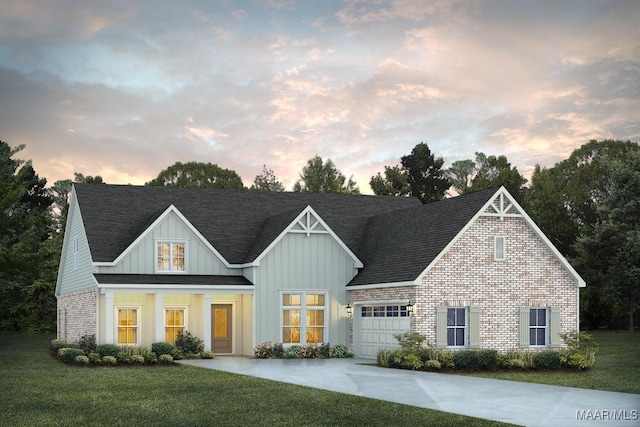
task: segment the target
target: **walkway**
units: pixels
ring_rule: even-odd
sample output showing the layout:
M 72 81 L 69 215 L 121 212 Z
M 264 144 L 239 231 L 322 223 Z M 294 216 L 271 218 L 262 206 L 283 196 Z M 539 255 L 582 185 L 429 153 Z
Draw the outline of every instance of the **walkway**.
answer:
M 266 360 L 227 356 L 218 356 L 212 360 L 183 360 L 179 363 L 317 388 L 432 409 L 527 426 L 616 426 L 633 427 L 640 426 L 640 395 L 600 391 L 453 375 L 382 368 L 369 365 L 372 361 L 361 359 L 278 359 Z

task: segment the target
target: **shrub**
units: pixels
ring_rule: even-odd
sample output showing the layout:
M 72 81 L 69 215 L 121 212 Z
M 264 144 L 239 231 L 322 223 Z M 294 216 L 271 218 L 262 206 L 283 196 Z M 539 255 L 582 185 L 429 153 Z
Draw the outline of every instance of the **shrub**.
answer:
M 318 351 L 318 357 L 323 358 L 330 358 L 330 353 L 331 347 L 329 343 L 323 343 L 319 346 Z
M 398 342 L 402 349 L 409 350 L 418 350 L 422 347 L 425 337 L 418 333 L 414 332 L 406 332 L 406 333 L 394 335 L 394 337 Z
M 152 343 L 151 347 L 151 351 L 155 353 L 157 357 L 158 356 L 165 354 L 170 354 L 172 350 L 177 347 L 173 344 L 168 342 L 155 342 L 157 343 Z
M 128 364 L 132 355 L 130 355 L 128 351 L 119 351 L 115 356 L 118 363 L 124 364 Z
M 377 356 L 377 365 L 381 367 L 390 367 L 389 364 L 389 358 L 390 352 L 389 350 L 384 348 L 380 348 L 378 351 Z
M 102 357 L 102 364 L 106 365 L 110 365 L 112 366 L 117 364 L 117 360 L 116 357 L 109 355 L 107 355 Z
M 204 351 L 200 353 L 200 358 L 203 359 L 213 359 L 215 358 L 215 354 L 211 351 Z
M 535 367 L 533 361 L 533 357 L 534 353 L 529 351 L 509 351 L 503 356 L 505 361 L 509 366 L 504 367 L 512 367 L 513 364 L 509 361 L 516 360 L 521 360 L 524 368 L 530 369 Z
M 172 364 L 173 362 L 173 358 L 168 354 L 163 354 L 159 356 L 158 361 L 159 364 Z
M 174 360 L 180 360 L 184 359 L 184 355 L 180 349 L 174 347 L 171 350 L 168 354 L 172 356 Z
M 401 364 L 404 369 L 419 370 L 423 365 L 418 355 L 414 352 L 407 352 L 401 355 Z
M 142 355 L 144 360 L 145 364 L 154 364 L 158 363 L 158 358 L 156 354 L 150 350 L 148 349 L 144 349 L 144 350 L 141 355 Z
M 264 342 L 257 345 L 254 349 L 254 357 L 260 359 L 269 359 L 274 357 L 274 347 L 271 342 Z
M 71 363 L 75 362 L 76 355 L 77 356 L 84 356 L 84 351 L 78 348 L 61 348 L 58 353 L 59 357 L 60 358 L 66 363 Z
M 73 348 L 77 346 L 60 339 L 55 339 L 50 342 L 50 351 L 52 355 L 57 357 L 61 348 Z
M 595 355 L 599 347 L 591 335 L 584 332 L 578 333 L 575 332 L 567 334 L 561 334 L 561 337 L 567 346 L 568 347 L 560 352 L 561 366 L 582 370 L 591 368 L 595 362 Z
M 135 354 L 131 356 L 129 361 L 131 364 L 140 365 L 144 364 L 145 362 L 145 360 L 143 356 L 139 354 Z
M 274 358 L 283 358 L 284 354 L 284 348 L 282 343 L 276 343 L 275 345 L 274 343 L 273 350 Z
M 90 363 L 94 365 L 100 364 L 101 360 L 101 356 L 98 353 L 94 352 L 89 352 L 87 356 L 89 360 Z
M 428 370 L 437 370 L 441 369 L 441 364 L 438 360 L 430 359 L 425 362 L 424 365 Z
M 96 350 L 97 353 L 103 358 L 106 356 L 112 356 L 115 358 L 120 350 L 121 352 L 121 347 L 117 345 L 113 344 L 100 344 L 102 345 L 97 345 Z
M 471 350 L 458 350 L 453 353 L 453 359 L 454 365 L 456 369 L 476 369 L 479 367 L 479 363 L 478 352 Z
M 497 359 L 498 353 L 494 350 L 477 350 L 478 364 L 478 368 L 486 370 L 492 370 L 496 369 L 497 365 Z
M 299 356 L 301 358 L 318 358 L 319 356 L 319 348 L 314 344 L 308 344 L 300 347 Z
M 79 339 L 78 343 L 78 347 L 84 351 L 87 354 L 91 352 L 96 350 L 97 345 L 96 344 L 96 338 L 95 334 L 91 334 L 93 335 L 84 335 Z
M 83 354 L 84 355 L 79 355 L 75 357 L 74 361 L 76 364 L 83 365 L 88 365 L 89 363 L 89 358 Z
M 455 365 L 453 352 L 452 352 L 448 350 L 439 350 L 441 351 L 436 351 L 434 355 L 436 360 L 440 362 L 442 367 L 445 368 L 453 368 Z
M 561 366 L 560 353 L 557 351 L 546 350 L 535 353 L 533 357 L 533 362 L 535 367 L 541 369 L 559 369 Z
M 193 335 L 188 331 L 179 332 L 176 338 L 175 347 L 181 350 L 185 357 L 189 358 L 191 355 L 201 353 L 204 349 L 204 342 L 199 338 Z
M 300 353 L 301 347 L 297 345 L 293 345 L 285 349 L 283 354 L 284 358 L 289 359 L 299 358 L 300 357 Z
M 345 346 L 347 345 L 339 344 L 332 347 L 331 348 L 329 352 L 329 357 L 334 358 L 346 358 L 352 356 L 352 354 L 347 350 L 349 349 Z

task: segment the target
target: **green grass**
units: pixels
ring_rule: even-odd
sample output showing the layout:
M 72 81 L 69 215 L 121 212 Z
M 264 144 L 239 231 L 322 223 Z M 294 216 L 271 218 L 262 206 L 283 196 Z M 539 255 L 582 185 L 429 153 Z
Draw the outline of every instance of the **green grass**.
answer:
M 388 402 L 211 370 L 182 365 L 167 367 L 79 367 L 64 365 L 48 355 L 48 345 L 53 336 L 0 332 L 0 426 L 81 426 L 90 425 L 199 426 L 222 425 L 333 426 L 339 425 L 362 426 L 390 426 L 423 425 L 446 426 L 497 426 L 501 423 Z
M 600 346 L 593 368 L 587 371 L 549 371 L 541 372 L 535 371 L 517 372 L 513 371 L 481 372 L 467 374 L 473 376 L 571 387 L 640 394 L 640 333 L 629 334 L 625 331 L 598 331 L 596 332 L 589 332 Z

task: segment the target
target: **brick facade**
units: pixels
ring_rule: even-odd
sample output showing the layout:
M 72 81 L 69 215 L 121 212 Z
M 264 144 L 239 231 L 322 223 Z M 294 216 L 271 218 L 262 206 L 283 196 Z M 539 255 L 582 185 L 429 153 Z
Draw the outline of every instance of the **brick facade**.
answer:
M 97 335 L 97 304 L 96 291 L 92 289 L 87 291 L 60 296 L 57 299 L 57 310 L 58 322 L 57 339 L 63 339 L 68 342 L 77 342 L 83 335 Z
M 497 350 L 503 352 L 519 348 L 519 307 L 561 307 L 560 333 L 576 331 L 578 315 L 578 289 L 575 279 L 564 267 L 542 240 L 521 217 L 488 217 L 480 216 L 435 264 L 431 269 L 418 279 L 419 285 L 408 287 L 396 287 L 349 291 L 349 301 L 367 301 L 416 300 L 415 313 L 411 320 L 411 329 L 425 336 L 428 343 L 436 345 L 436 307 L 441 306 L 469 307 L 475 306 L 480 308 L 480 347 Z M 494 236 L 503 236 L 505 240 L 505 259 L 499 262 L 494 259 Z

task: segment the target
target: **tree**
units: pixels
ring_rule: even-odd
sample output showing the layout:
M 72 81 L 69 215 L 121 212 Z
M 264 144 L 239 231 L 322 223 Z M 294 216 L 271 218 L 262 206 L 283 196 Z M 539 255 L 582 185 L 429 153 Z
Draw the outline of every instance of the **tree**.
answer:
M 440 200 L 444 197 L 445 193 L 451 185 L 442 168 L 444 161 L 441 157 L 437 158 L 431 152 L 427 144 L 421 143 L 415 146 L 410 154 L 401 158 L 402 169 L 408 174 L 408 182 L 411 196 L 419 198 L 423 203 L 427 203 Z
M 473 160 L 467 159 L 453 162 L 451 167 L 447 171 L 447 175 L 455 191 L 459 194 L 463 194 L 467 192 L 477 171 L 476 164 Z
M 207 188 L 241 189 L 245 188 L 241 178 L 235 171 L 221 168 L 218 165 L 210 163 L 192 162 L 185 163 L 177 162 L 159 173 L 158 177 L 146 183 L 145 185 L 158 186 L 194 187 Z
M 471 181 L 471 184 L 464 193 L 470 193 L 492 188 L 504 186 L 515 199 L 521 203 L 523 198 L 524 186 L 528 181 L 518 172 L 517 167 L 511 167 L 511 164 L 504 155 L 496 156 L 488 156 L 480 152 L 476 152 L 475 171 L 475 175 Z
M 5 329 L 50 330 L 54 327 L 55 317 L 55 309 L 51 310 L 55 305 L 53 290 L 56 282 L 51 280 L 51 261 L 57 262 L 56 254 L 40 250 L 50 238 L 53 227 L 49 210 L 52 200 L 46 188 L 46 180 L 37 175 L 30 162 L 26 162 L 11 158 L 25 146 L 12 149 L 4 142 L 0 141 L 0 328 Z M 28 322 L 29 317 L 34 315 L 34 298 L 40 299 L 43 295 L 47 309 Z M 36 283 L 44 292 L 36 294 L 30 291 Z
M 261 174 L 256 176 L 254 180 L 254 184 L 249 188 L 252 190 L 273 191 L 276 192 L 282 192 L 286 190 L 282 182 L 278 180 L 273 170 L 267 168 L 266 165 L 263 165 L 263 169 Z
M 408 179 L 408 174 L 398 166 L 388 167 L 390 166 L 385 166 L 384 177 L 378 172 L 376 176 L 371 176 L 370 185 L 375 195 L 406 196 L 410 195 L 410 189 Z
M 300 173 L 300 179 L 294 185 L 293 192 L 335 193 L 360 194 L 359 189 L 354 181 L 350 178 L 347 180 L 344 174 L 339 171 L 330 158 L 325 163 L 320 156 L 317 155 L 309 160 Z
M 591 286 L 600 291 L 598 298 L 607 304 L 607 310 L 612 317 L 619 318 L 621 313 L 626 314 L 628 331 L 634 333 L 634 312 L 640 308 L 640 150 L 628 152 L 624 158 L 602 158 L 610 169 L 608 180 L 609 191 L 599 201 L 596 211 L 598 219 L 591 229 L 584 229 L 577 241 L 575 260 L 582 272 L 589 280 Z

